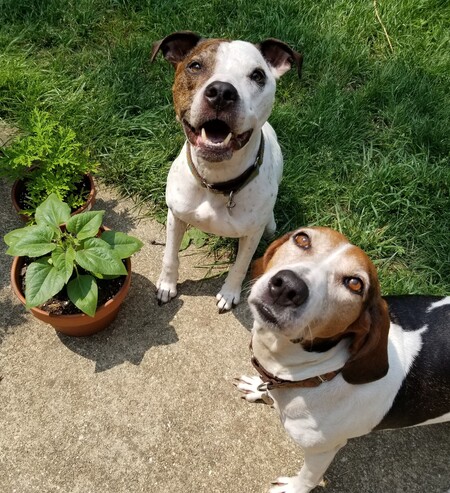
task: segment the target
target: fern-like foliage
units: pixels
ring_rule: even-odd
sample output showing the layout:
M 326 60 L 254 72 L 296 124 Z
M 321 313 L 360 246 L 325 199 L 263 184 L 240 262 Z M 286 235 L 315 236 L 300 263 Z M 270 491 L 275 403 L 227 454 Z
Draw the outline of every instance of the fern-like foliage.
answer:
M 18 137 L 11 146 L 2 149 L 3 155 L 0 159 L 0 176 L 6 177 L 13 180 L 21 179 L 25 181 L 26 195 L 24 199 L 24 214 L 33 215 L 37 206 L 53 193 L 61 200 L 66 202 L 73 210 L 82 205 L 86 199 L 88 191 L 79 188 L 85 174 L 95 172 L 99 164 L 90 160 L 90 153 L 77 140 L 75 132 L 70 128 L 62 126 L 56 121 L 52 119 L 49 113 L 35 108 L 31 114 L 29 132 Z

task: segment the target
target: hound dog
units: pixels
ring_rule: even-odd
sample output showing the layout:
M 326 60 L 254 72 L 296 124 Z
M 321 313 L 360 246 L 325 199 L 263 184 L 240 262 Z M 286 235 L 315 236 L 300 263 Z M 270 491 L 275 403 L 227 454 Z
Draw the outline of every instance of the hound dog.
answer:
M 217 297 L 218 311 L 227 311 L 239 302 L 242 283 L 253 255 L 264 231 L 272 235 L 276 228 L 273 210 L 282 173 L 282 155 L 274 130 L 267 121 L 274 101 L 276 80 L 294 65 L 301 71 L 302 56 L 279 40 L 268 39 L 256 45 L 247 42 L 218 39 L 204 39 L 192 32 L 186 31 L 172 34 L 154 44 L 151 60 L 160 52 L 176 69 L 173 96 L 176 115 L 183 127 L 187 140 L 179 155 L 173 163 L 167 178 L 166 199 L 168 208 L 167 223 L 167 238 L 162 269 L 157 285 L 157 299 L 161 305 L 176 296 L 179 263 L 178 250 L 188 223 L 204 231 L 221 236 L 239 238 L 238 255 Z
M 366 254 L 338 232 L 324 228 L 302 228 L 273 242 L 256 266 L 256 273 L 261 275 L 253 286 L 248 300 L 255 320 L 252 333 L 252 361 L 260 376 L 254 377 L 241 377 L 236 384 L 248 402 L 262 400 L 273 403 L 287 432 L 304 450 L 304 465 L 296 477 L 279 477 L 270 489 L 270 493 L 307 493 L 320 483 L 326 470 L 337 452 L 351 438 L 366 434 L 370 431 L 448 421 L 450 417 L 450 297 L 414 296 L 393 296 L 382 298 L 376 270 Z

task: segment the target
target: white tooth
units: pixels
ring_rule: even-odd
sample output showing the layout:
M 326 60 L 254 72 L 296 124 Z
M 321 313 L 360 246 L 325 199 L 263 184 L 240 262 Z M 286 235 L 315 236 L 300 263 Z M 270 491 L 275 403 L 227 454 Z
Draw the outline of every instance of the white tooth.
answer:
M 231 131 L 223 142 L 223 145 L 228 145 L 228 144 L 230 141 L 232 137 L 232 134 Z
M 206 132 L 204 128 L 205 127 L 202 127 L 201 132 L 201 134 L 202 140 L 206 142 L 208 140 L 207 137 Z

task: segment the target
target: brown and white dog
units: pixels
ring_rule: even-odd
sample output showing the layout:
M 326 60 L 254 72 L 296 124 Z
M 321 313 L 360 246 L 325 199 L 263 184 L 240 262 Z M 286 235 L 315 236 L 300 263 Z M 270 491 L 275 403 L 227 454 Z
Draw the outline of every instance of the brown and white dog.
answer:
M 153 45 L 152 61 L 159 51 L 176 69 L 173 96 L 176 115 L 183 127 L 187 140 L 180 154 L 172 164 L 167 180 L 166 201 L 168 206 L 167 227 L 167 238 L 162 270 L 157 286 L 157 299 L 161 305 L 176 296 L 179 263 L 178 251 L 188 223 L 203 231 L 221 236 L 239 238 L 239 247 L 237 257 L 217 298 L 218 311 L 228 310 L 239 302 L 242 283 L 253 255 L 264 231 L 273 234 L 276 228 L 273 210 L 282 173 L 282 154 L 274 131 L 267 121 L 274 101 L 276 80 L 295 64 L 300 75 L 302 57 L 281 41 L 268 39 L 256 45 L 248 42 L 219 39 L 204 39 L 192 32 L 186 31 L 171 34 Z
M 296 477 L 279 477 L 270 489 L 270 493 L 307 493 L 320 483 L 326 470 L 337 452 L 349 439 L 377 430 L 428 424 L 450 420 L 450 297 L 412 296 L 393 296 L 382 298 L 376 270 L 367 255 L 338 232 L 325 228 L 315 227 L 301 229 L 286 235 L 272 244 L 256 266 L 256 275 L 261 275 L 253 286 L 248 300 L 255 320 L 252 335 L 252 361 L 260 376 L 255 377 L 241 377 L 236 384 L 248 401 L 262 400 L 273 403 L 287 432 L 304 450 L 304 465 Z

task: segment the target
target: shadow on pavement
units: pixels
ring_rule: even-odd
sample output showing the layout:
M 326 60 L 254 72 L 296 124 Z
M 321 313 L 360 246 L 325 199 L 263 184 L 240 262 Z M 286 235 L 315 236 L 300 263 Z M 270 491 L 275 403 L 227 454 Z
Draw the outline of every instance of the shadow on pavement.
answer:
M 163 310 L 157 306 L 155 295 L 156 288 L 146 277 L 133 273 L 131 290 L 117 318 L 108 329 L 92 336 L 77 338 L 57 333 L 63 344 L 72 351 L 96 363 L 95 372 L 102 372 L 108 370 L 125 362 L 129 362 L 135 365 L 139 365 L 148 350 L 153 347 L 172 344 L 178 341 L 178 337 L 170 322 L 182 305 L 182 301 L 178 298 L 174 300 Z

